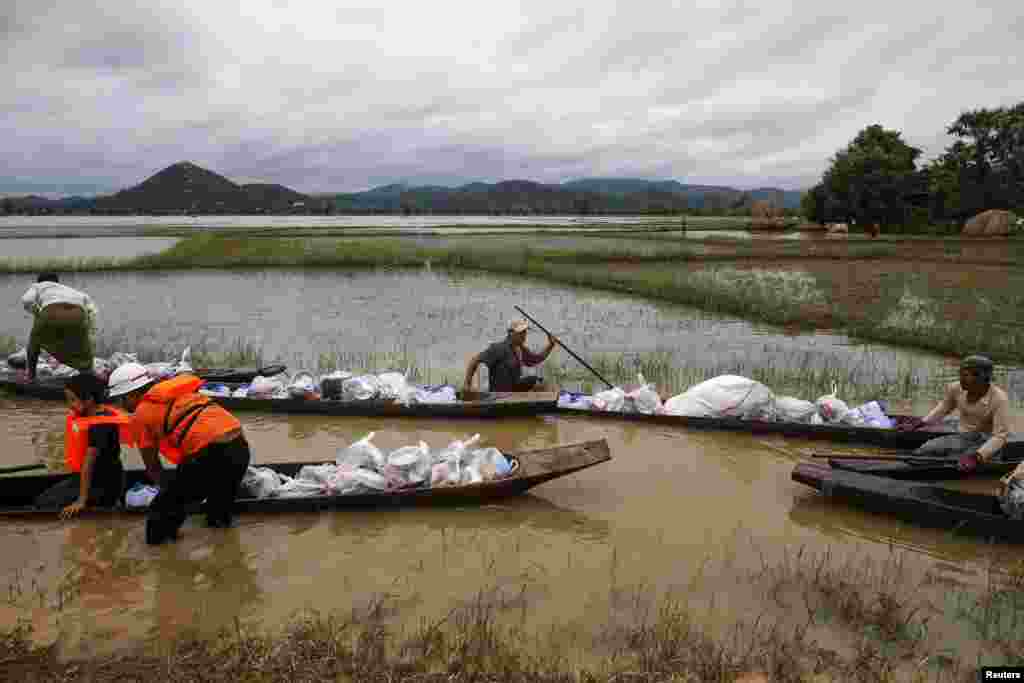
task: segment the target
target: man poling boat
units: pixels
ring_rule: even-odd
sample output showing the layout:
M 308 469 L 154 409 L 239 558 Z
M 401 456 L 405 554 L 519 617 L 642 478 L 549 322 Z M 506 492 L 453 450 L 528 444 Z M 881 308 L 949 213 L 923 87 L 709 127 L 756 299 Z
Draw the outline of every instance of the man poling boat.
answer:
M 205 500 L 208 526 L 219 528 L 231 526 L 236 492 L 250 462 L 250 451 L 240 422 L 228 411 L 197 391 L 204 381 L 187 373 L 161 382 L 151 378 L 145 367 L 137 363 L 126 363 L 112 372 L 108 383 L 111 398 L 119 398 L 132 414 L 132 426 L 149 478 L 156 484 L 164 485 L 150 504 L 146 522 L 146 543 L 156 544 L 175 539 L 186 517 L 188 503 Z M 173 476 L 165 479 L 158 452 L 178 467 Z
M 532 367 L 540 364 L 548 357 L 558 343 L 558 339 L 548 332 L 548 345 L 539 353 L 532 352 L 525 344 L 530 326 L 526 320 L 514 320 L 508 324 L 506 339 L 490 344 L 483 352 L 471 356 L 467 366 L 463 388 L 464 394 L 471 394 L 475 374 L 480 364 L 486 365 L 488 369 L 489 390 L 493 392 L 505 392 L 550 391 L 540 377 L 522 377 L 522 366 Z

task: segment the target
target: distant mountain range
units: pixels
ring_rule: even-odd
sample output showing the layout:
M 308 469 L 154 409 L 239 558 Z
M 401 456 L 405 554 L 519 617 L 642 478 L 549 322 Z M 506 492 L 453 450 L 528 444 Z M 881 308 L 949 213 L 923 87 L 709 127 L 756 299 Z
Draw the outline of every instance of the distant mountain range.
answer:
M 676 213 L 690 209 L 747 209 L 754 201 L 765 200 L 780 208 L 798 209 L 802 192 L 765 188 L 746 191 L 728 187 L 683 184 L 673 180 L 657 181 L 638 179 L 588 178 L 557 184 L 546 184 L 523 180 L 509 180 L 491 184 L 476 182 L 456 187 L 391 184 L 356 193 L 306 195 L 277 184 L 239 184 L 190 162 L 179 162 L 164 169 L 137 185 L 108 196 L 88 197 L 75 196 L 52 200 L 37 196 L 13 197 L 0 201 L 0 212 L 171 213 L 418 213 L 457 214 Z

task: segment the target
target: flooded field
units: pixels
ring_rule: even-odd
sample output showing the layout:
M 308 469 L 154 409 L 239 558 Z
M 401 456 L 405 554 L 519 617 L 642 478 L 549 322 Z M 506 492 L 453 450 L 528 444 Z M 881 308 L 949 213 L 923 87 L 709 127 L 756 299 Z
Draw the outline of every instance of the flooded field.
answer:
M 91 236 L 130 233 L 148 229 L 179 228 L 187 230 L 267 228 L 294 228 L 341 229 L 355 227 L 375 229 L 432 230 L 437 228 L 482 229 L 495 226 L 528 228 L 539 226 L 570 228 L 603 227 L 618 225 L 641 226 L 647 224 L 664 224 L 667 218 L 658 216 L 432 216 L 373 215 L 357 216 L 258 216 L 215 215 L 211 216 L 0 216 L 0 235 L 9 234 L 31 235 L 76 234 Z M 745 219 L 721 219 L 713 218 L 689 219 L 694 222 L 734 224 Z M 669 222 L 679 223 L 677 219 L 668 218 Z
M 648 609 L 661 596 L 674 595 L 713 626 L 765 611 L 768 568 L 791 567 L 795 557 L 826 555 L 846 578 L 865 562 L 885 569 L 896 559 L 923 585 L 914 594 L 932 605 L 930 632 L 947 647 L 971 653 L 977 638 L 957 596 L 986 588 L 992 568 L 1024 564 L 1024 549 L 927 529 L 830 501 L 789 479 L 794 464 L 823 449 L 822 443 L 565 416 L 486 420 L 335 418 L 241 414 L 256 462 L 331 461 L 338 450 L 372 431 L 385 451 L 425 440 L 434 449 L 479 432 L 485 444 L 507 451 L 607 438 L 614 460 L 493 506 L 244 516 L 236 528 L 214 532 L 193 517 L 177 544 L 153 549 L 144 544 L 142 518 L 127 515 L 74 521 L 12 519 L 0 520 L 0 621 L 32 623 L 39 642 L 59 641 L 63 655 L 93 657 L 118 651 L 141 639 L 161 643 L 192 627 L 202 634 L 285 625 L 305 608 L 326 612 L 372 606 L 395 628 L 413 631 L 455 607 L 486 603 L 504 624 L 519 625 L 542 647 L 558 645 L 583 657 L 601 646 L 604 625 Z M 955 360 L 881 345 L 862 345 L 834 333 L 800 334 L 637 297 L 476 273 L 453 275 L 426 269 L 348 273 L 329 270 L 207 271 L 68 274 L 66 282 L 89 292 L 101 306 L 101 347 L 178 353 L 187 343 L 214 347 L 241 339 L 298 371 L 334 359 L 366 358 L 382 350 L 402 351 L 458 382 L 467 356 L 500 337 L 516 303 L 550 326 L 584 358 L 617 358 L 620 369 L 656 360 L 682 377 L 730 372 L 749 375 L 778 368 L 782 377 L 816 376 L 839 369 L 844 388 L 908 382 L 912 400 L 892 402 L 893 412 L 925 413 L 939 399 L 938 384 L 955 376 Z M 720 286 L 734 286 L 750 275 L 766 278 L 762 286 L 800 290 L 823 305 L 847 289 L 882 282 L 881 298 L 904 276 L 914 296 L 937 281 L 968 290 L 973 281 L 920 268 L 871 269 L 873 262 L 857 262 L 856 267 L 799 265 L 756 271 L 731 266 L 715 275 Z M 0 466 L 44 462 L 53 471 L 61 470 L 63 405 L 0 395 Z M 29 322 L 17 302 L 32 277 L 2 276 L 0 294 L 9 305 L 0 318 L 0 334 L 23 339 Z M 1013 429 L 1024 430 L 1024 383 L 1017 368 L 1001 366 L 998 377 L 1012 380 Z M 576 366 L 567 353 L 554 353 L 558 369 Z M 972 491 L 995 488 L 991 480 L 971 482 Z M 125 450 L 128 466 L 141 466 L 136 451 Z M 544 338 L 534 332 L 528 343 L 537 349 Z
M 137 237 L 99 237 L 85 238 L 33 237 L 0 239 L 0 259 L 5 260 L 74 259 L 93 258 L 128 258 L 150 253 L 155 253 L 172 246 L 177 242 L 177 238 L 135 236 Z
M 60 636 L 66 653 L 104 653 L 136 638 L 163 638 L 193 625 L 206 635 L 234 625 L 272 627 L 306 608 L 328 611 L 379 601 L 387 606 L 390 621 L 407 627 L 485 594 L 501 602 L 500 617 L 567 642 L 595 637 L 591 625 L 670 590 L 718 620 L 759 611 L 765 597 L 740 579 L 803 551 L 881 563 L 901 552 L 914 576 L 932 576 L 935 601 L 952 587 L 982 586 L 989 560 L 1009 565 L 1024 559 L 1019 549 L 923 529 L 826 501 L 788 479 L 794 463 L 822 445 L 798 440 L 552 416 L 498 421 L 421 420 L 241 415 L 257 462 L 331 460 L 338 449 L 374 430 L 384 450 L 424 440 L 434 448 L 474 433 L 501 449 L 531 448 L 596 438 L 609 440 L 613 461 L 537 488 L 533 494 L 480 508 L 367 511 L 245 516 L 237 528 L 222 532 L 207 530 L 197 517 L 187 522 L 181 542 L 160 549 L 144 546 L 141 517 L 0 522 L 0 592 L 8 598 L 0 610 L 34 620 L 40 638 Z M 61 406 L 54 403 L 0 398 L 0 429 L 5 445 L 3 463 L 59 459 Z M 899 407 L 919 411 L 930 408 L 930 401 Z M 129 450 L 129 465 L 139 466 L 137 454 Z M 1018 411 L 1014 427 L 1024 427 Z
M 136 349 L 166 349 L 167 356 L 177 356 L 189 343 L 211 348 L 241 340 L 263 350 L 264 360 L 283 360 L 294 370 L 317 370 L 323 357 L 385 351 L 406 352 L 427 368 L 448 373 L 437 379 L 460 383 L 467 358 L 503 336 L 508 320 L 517 316 L 513 306 L 520 305 L 585 357 L 610 353 L 628 366 L 653 353 L 664 363 L 678 368 L 701 368 L 745 374 L 762 367 L 812 372 L 826 368 L 848 368 L 844 381 L 873 385 L 895 382 L 898 375 L 909 375 L 916 385 L 950 375 L 952 365 L 941 357 L 875 345 L 855 344 L 845 337 L 825 333 L 793 335 L 776 328 L 710 314 L 684 306 L 521 279 L 471 273 L 454 275 L 427 270 L 342 272 L 322 270 L 293 271 L 276 269 L 267 271 L 224 271 L 80 273 L 67 275 L 67 283 L 88 292 L 100 306 L 100 353 Z M 0 319 L 0 334 L 25 342 L 29 321 L 17 302 L 32 277 L 0 275 L 0 299 L 10 303 Z M 579 370 L 580 365 L 567 354 L 555 352 L 548 361 L 565 370 Z M 544 336 L 534 331 L 527 343 L 541 349 Z

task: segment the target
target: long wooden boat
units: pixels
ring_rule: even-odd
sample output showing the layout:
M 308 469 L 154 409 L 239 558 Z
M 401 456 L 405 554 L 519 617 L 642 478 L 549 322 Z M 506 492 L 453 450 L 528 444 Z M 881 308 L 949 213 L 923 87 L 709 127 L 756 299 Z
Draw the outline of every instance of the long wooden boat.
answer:
M 909 431 L 840 425 L 813 425 L 800 423 L 754 420 L 748 420 L 732 417 L 721 418 L 611 412 L 557 406 L 557 413 L 605 419 L 623 420 L 654 424 L 671 425 L 687 428 L 747 432 L 757 434 L 774 434 L 794 437 L 873 445 L 890 448 L 916 448 L 932 438 L 956 433 L 937 424 L 923 429 Z M 913 418 L 903 415 L 892 415 L 891 418 L 899 424 Z
M 249 411 L 279 414 L 304 414 L 338 416 L 481 418 L 534 415 L 554 412 L 557 405 L 557 392 L 491 392 L 474 395 L 474 400 L 449 403 L 426 403 L 407 405 L 385 400 L 332 400 L 296 398 L 274 399 L 211 396 L 216 402 L 233 411 Z M 0 378 L 0 389 L 6 389 L 18 395 L 51 400 L 63 400 L 63 382 L 50 380 L 31 383 L 19 382 L 11 378 Z
M 310 400 L 301 398 L 267 399 L 224 397 L 213 397 L 216 401 L 230 410 L 268 412 L 276 414 L 305 414 L 335 416 L 428 417 L 465 418 L 489 418 L 533 415 L 552 412 L 557 404 L 557 392 L 494 392 L 480 395 L 473 400 L 450 403 L 426 403 L 406 405 L 392 401 L 374 399 L 366 400 Z
M 977 476 L 1005 474 L 1018 466 L 1024 459 L 1024 434 L 1013 433 L 998 454 L 998 460 L 982 464 L 968 474 L 959 469 L 957 459 L 922 457 L 906 461 L 859 458 L 846 458 L 840 457 L 830 458 L 826 461 L 834 469 L 892 478 L 923 481 L 960 479 Z
M 257 376 L 273 376 L 286 371 L 288 367 L 280 363 L 256 368 L 200 368 L 194 370 L 194 374 L 210 382 L 231 383 L 240 384 L 250 382 Z M 50 378 L 27 386 L 38 386 L 40 398 L 63 398 L 62 391 L 64 380 L 57 378 Z M 0 382 L 5 386 L 12 384 L 26 386 L 23 382 L 19 382 L 9 372 L 5 375 L 0 373 Z M 11 365 L 17 369 L 19 365 Z M 25 364 L 21 364 L 22 369 Z
M 350 495 L 285 498 L 239 498 L 236 508 L 241 512 L 279 512 L 312 511 L 346 508 L 390 508 L 407 506 L 468 505 L 484 503 L 521 494 L 538 485 L 610 461 L 611 455 L 607 442 L 603 439 L 506 454 L 513 465 L 512 473 L 500 479 L 467 485 L 399 489 L 377 493 Z M 50 487 L 73 475 L 57 474 L 53 475 L 0 477 L 0 517 L 54 515 L 59 511 L 53 508 L 38 508 L 33 506 L 34 499 Z M 294 477 L 303 466 L 321 464 L 317 462 L 293 462 L 289 463 L 268 463 L 260 466 Z M 126 470 L 127 487 L 147 480 L 143 469 Z M 137 513 L 145 510 L 123 508 L 89 508 L 87 512 L 108 513 L 120 511 Z
M 793 480 L 816 489 L 830 498 L 841 499 L 867 509 L 892 514 L 923 525 L 987 537 L 995 537 L 1024 542 L 1024 522 L 1012 520 L 1003 513 L 995 495 L 963 492 L 911 481 L 904 481 L 829 468 L 823 465 L 803 463 L 796 466 L 792 474 Z

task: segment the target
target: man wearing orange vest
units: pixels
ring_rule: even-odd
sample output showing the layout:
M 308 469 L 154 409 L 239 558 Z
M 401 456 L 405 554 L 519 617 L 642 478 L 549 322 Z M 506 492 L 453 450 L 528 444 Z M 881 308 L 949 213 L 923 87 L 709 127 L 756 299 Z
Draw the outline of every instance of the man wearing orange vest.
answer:
M 146 543 L 156 544 L 175 539 L 186 517 L 186 506 L 204 500 L 208 526 L 219 528 L 230 527 L 237 490 L 250 462 L 250 450 L 239 421 L 225 409 L 197 391 L 203 381 L 196 376 L 184 374 L 161 382 L 151 378 L 145 367 L 137 363 L 126 363 L 111 373 L 108 383 L 110 398 L 120 398 L 133 417 L 131 426 L 151 481 L 165 484 L 149 506 L 146 523 Z M 174 475 L 162 483 L 163 471 L 157 452 L 178 467 Z
M 132 418 L 111 406 L 102 405 L 105 389 L 103 382 L 90 373 L 80 373 L 67 380 L 64 392 L 70 409 L 66 420 L 65 437 L 65 465 L 72 475 L 40 494 L 33 503 L 39 508 L 61 508 L 61 518 L 68 519 L 75 516 L 89 506 L 114 507 L 120 503 L 124 490 L 124 473 L 120 455 L 121 445 L 132 445 L 133 441 L 128 427 Z

